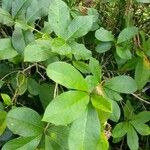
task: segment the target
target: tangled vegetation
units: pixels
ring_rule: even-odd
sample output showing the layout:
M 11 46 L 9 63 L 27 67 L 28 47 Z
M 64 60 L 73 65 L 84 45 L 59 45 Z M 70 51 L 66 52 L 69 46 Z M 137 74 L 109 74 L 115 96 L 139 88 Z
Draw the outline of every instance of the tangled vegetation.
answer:
M 150 150 L 150 141 L 149 137 L 150 133 L 150 0 L 46 0 L 0 0 L 0 101 L 0 148 L 3 150 L 109 150 Z

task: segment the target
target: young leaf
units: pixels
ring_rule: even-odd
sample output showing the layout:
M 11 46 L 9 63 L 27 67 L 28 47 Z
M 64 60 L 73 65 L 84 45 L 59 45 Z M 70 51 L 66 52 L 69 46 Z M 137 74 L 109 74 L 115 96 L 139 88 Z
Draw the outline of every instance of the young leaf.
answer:
M 127 93 L 127 94 L 135 92 L 137 89 L 136 82 L 131 77 L 123 75 L 119 75 L 121 76 L 114 77 L 110 79 L 105 82 L 104 87 L 108 87 L 107 88 L 115 91 L 121 93 Z
M 36 136 L 42 134 L 43 130 L 43 123 L 41 122 L 41 118 L 39 114 L 33 110 L 29 108 L 22 107 L 18 108 L 20 107 L 13 109 L 9 111 L 6 119 L 7 127 L 15 134 L 17 134 L 24 137 Z
M 127 41 L 133 38 L 138 32 L 138 28 L 137 28 L 133 26 L 134 27 L 128 27 L 121 31 L 121 32 L 118 37 L 117 44 Z
M 127 139 L 127 143 L 130 149 L 133 150 L 138 150 L 139 146 L 138 136 L 134 128 L 130 125 L 129 127 L 128 125 Z
M 24 53 L 24 61 L 31 62 L 38 62 L 48 60 L 51 55 L 51 41 L 49 40 L 37 39 L 39 40 L 34 41 L 36 42 L 31 43 L 25 48 Z
M 108 101 L 110 100 L 108 100 L 102 96 L 94 95 L 93 94 L 91 98 L 93 106 L 96 108 L 106 112 L 111 113 L 112 109 L 111 103 Z
M 87 111 L 78 119 L 74 121 L 71 127 L 69 137 L 69 149 L 72 150 L 81 150 L 79 149 L 86 150 L 95 150 L 99 139 L 100 137 L 100 125 L 98 116 L 96 111 L 90 106 L 89 106 Z
M 51 64 L 47 67 L 47 74 L 49 78 L 55 81 L 55 82 L 60 84 L 66 87 L 71 89 L 75 89 L 83 91 L 87 91 L 88 89 L 87 83 L 86 82 L 82 75 L 71 65 L 67 63 L 63 62 L 55 62 Z
M 5 105 L 9 106 L 13 104 L 11 98 L 10 99 L 9 95 L 5 94 L 1 94 L 1 96 L 3 100 Z
M 14 22 L 10 14 L 8 14 L 10 13 L 5 10 L 1 8 L 0 9 L 0 23 L 4 24 L 8 26 L 12 26 L 14 23 Z
M 89 67 L 93 75 L 96 79 L 99 83 L 101 80 L 101 67 L 98 61 L 99 60 L 94 59 L 96 58 L 91 57 L 89 63 Z
M 50 4 L 49 11 L 48 19 L 49 23 L 56 35 L 63 38 L 65 36 L 67 27 L 68 27 L 68 25 L 70 22 L 70 11 L 68 6 L 61 0 L 51 0 Z
M 28 150 L 26 149 L 34 150 L 36 149 L 40 141 L 41 137 L 41 134 L 40 136 L 34 137 L 21 137 L 8 141 L 2 148 L 2 150 L 11 150 L 9 149 L 14 150 Z
M 111 31 L 108 31 L 101 27 L 101 28 L 96 31 L 95 33 L 95 37 L 99 40 L 104 42 L 113 41 L 114 41 L 114 36 L 113 36 Z
M 141 90 L 145 85 L 149 79 L 150 75 L 150 70 L 145 64 L 143 59 L 139 59 L 137 63 L 136 69 L 135 72 L 135 80 L 137 84 L 138 90 Z
M 11 41 L 9 38 L 4 38 L 6 39 L 0 39 L 0 60 L 3 60 L 12 58 L 18 55 L 18 53 L 12 48 Z
M 54 99 L 48 106 L 45 111 L 44 116 L 42 120 L 48 122 L 52 123 L 56 125 L 66 125 L 70 123 L 81 116 L 83 112 L 85 112 L 87 105 L 89 101 L 89 97 L 87 93 L 79 91 L 67 91 L 69 92 L 65 92 L 55 98 Z
M 72 38 L 72 39 L 81 37 L 87 34 L 90 30 L 93 24 L 93 17 L 92 15 L 90 16 L 79 16 L 77 17 L 73 20 L 72 21 L 68 27 L 67 31 L 66 31 L 67 33 L 67 37 L 66 35 L 65 39 L 67 39 L 67 40 Z
M 124 136 L 128 131 L 128 129 L 129 123 L 127 122 L 122 122 L 118 123 L 115 127 L 112 132 L 112 136 L 115 138 L 119 138 Z

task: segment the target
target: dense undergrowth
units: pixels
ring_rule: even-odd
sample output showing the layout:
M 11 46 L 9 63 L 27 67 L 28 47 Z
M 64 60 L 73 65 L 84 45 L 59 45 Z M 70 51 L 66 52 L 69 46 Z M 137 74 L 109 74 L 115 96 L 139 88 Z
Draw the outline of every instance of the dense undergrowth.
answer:
M 150 73 L 150 0 L 63 0 L 0 0 L 0 17 L 0 148 L 3 150 L 109 150 L 150 150 L 150 141 L 149 137 L 150 133 Z

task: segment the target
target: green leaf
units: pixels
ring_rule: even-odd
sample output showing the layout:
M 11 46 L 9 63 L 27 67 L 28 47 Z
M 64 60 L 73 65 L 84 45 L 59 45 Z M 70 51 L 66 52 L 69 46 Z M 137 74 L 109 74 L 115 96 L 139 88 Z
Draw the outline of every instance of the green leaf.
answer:
M 25 48 L 24 55 L 24 61 L 31 62 L 38 62 L 48 60 L 51 55 L 51 40 L 47 40 L 39 39 L 34 42 L 30 44 Z
M 38 95 L 40 93 L 39 88 L 39 84 L 36 82 L 37 81 L 31 78 L 28 78 L 28 80 L 27 87 L 30 94 L 34 95 Z
M 111 99 L 112 108 L 112 112 L 110 116 L 110 120 L 115 121 L 113 122 L 118 122 L 119 118 L 120 120 L 121 111 L 119 106 L 117 102 L 112 100 Z
M 138 136 L 134 128 L 130 125 L 128 128 L 127 137 L 127 143 L 130 149 L 133 150 L 138 150 L 139 147 Z
M 1 80 L 0 81 L 0 90 L 5 82 Z
M 69 92 L 65 92 L 55 98 L 54 99 L 48 106 L 45 111 L 44 116 L 42 120 L 47 122 L 54 123 L 56 125 L 66 125 L 70 123 L 81 116 L 83 112 L 85 112 L 87 105 L 89 101 L 89 95 L 88 97 L 87 93 L 79 91 L 67 91 Z
M 74 42 L 70 44 L 70 46 L 72 49 L 72 53 L 74 56 L 76 60 L 87 60 L 92 56 L 91 51 L 86 48 L 83 44 L 79 44 L 75 42 Z
M 54 90 L 55 86 L 53 84 L 49 84 L 45 83 L 39 86 L 39 92 L 40 90 L 39 94 L 40 100 L 44 109 L 45 110 L 47 106 L 53 98 L 54 92 Z
M 81 72 L 86 74 L 90 73 L 90 70 L 88 64 L 81 61 L 73 61 L 73 66 Z
M 132 122 L 131 120 L 131 123 L 137 131 L 138 133 L 144 136 L 146 135 L 150 135 L 150 127 L 147 125 L 142 123 L 138 123 L 138 125 L 136 122 Z
M 119 93 L 110 89 L 106 88 L 104 88 L 105 93 L 107 96 L 109 98 L 116 101 L 121 101 L 122 99 L 122 98 Z
M 52 0 L 50 3 L 49 11 L 48 20 L 51 27 L 57 36 L 64 38 L 63 37 L 65 36 L 66 32 L 66 30 L 70 22 L 70 11 L 68 6 L 61 0 Z
M 101 72 L 102 69 L 99 63 L 99 61 L 92 57 L 91 56 L 89 63 L 89 67 L 93 75 L 99 83 L 101 80 L 101 75 L 102 77 Z
M 15 134 L 17 134 L 24 137 L 36 136 L 42 134 L 43 130 L 44 126 L 43 128 L 43 123 L 41 122 L 41 118 L 39 114 L 33 110 L 29 108 L 22 107 L 18 108 L 20 107 L 13 109 L 9 111 L 7 117 L 6 121 L 7 123 L 7 127 Z
M 23 54 L 25 48 L 29 43 L 34 41 L 34 37 L 33 33 L 29 30 L 24 31 L 24 29 L 23 31 L 20 27 L 19 28 L 16 24 L 15 29 L 12 35 L 12 42 L 13 46 L 17 51 L 19 54 Z
M 131 52 L 127 46 L 116 46 L 116 51 L 118 56 L 123 59 L 131 59 L 132 55 Z
M 134 27 L 128 27 L 121 31 L 121 33 L 119 34 L 117 42 L 118 44 L 129 40 L 133 38 L 138 32 L 138 28 L 137 28 L 133 26 Z
M 1 111 L 0 109 L 0 137 L 2 135 L 6 128 L 6 117 L 7 113 L 5 111 Z
M 67 32 L 66 30 L 67 34 L 65 38 L 66 40 L 71 39 L 78 38 L 83 36 L 87 34 L 90 30 L 93 24 L 93 17 L 92 15 L 90 16 L 79 16 L 73 19 L 69 26 L 68 27 Z
M 1 8 L 0 9 L 0 23 L 1 23 L 8 26 L 11 26 L 15 23 L 14 22 L 10 14 L 8 14 L 10 13 L 5 10 Z
M 101 42 L 96 46 L 95 50 L 99 53 L 103 53 L 109 50 L 110 50 L 110 49 L 112 46 L 112 42 Z
M 135 72 L 135 80 L 137 84 L 138 90 L 141 90 L 145 85 L 148 81 L 150 76 L 150 71 L 149 67 L 145 64 L 143 59 L 139 59 L 137 63 L 137 64 Z
M 114 36 L 113 36 L 111 31 L 108 31 L 101 27 L 101 28 L 96 31 L 95 33 L 95 37 L 99 40 L 104 42 L 113 41 L 114 41 Z
M 71 48 L 66 42 L 66 41 L 61 38 L 55 38 L 52 42 L 51 48 L 52 46 L 52 52 L 55 53 L 59 54 L 60 55 L 66 55 L 66 56 L 70 54 L 71 54 Z
M 95 150 L 97 146 L 98 141 L 100 137 L 100 125 L 98 116 L 95 110 L 90 106 L 89 106 L 87 111 L 78 119 L 74 121 L 71 127 L 69 137 L 69 149 L 72 150 Z
M 41 137 L 41 134 L 40 136 L 34 137 L 21 137 L 8 141 L 2 148 L 2 150 L 11 150 L 9 149 L 14 150 L 28 150 L 26 149 L 34 150 L 36 149 L 40 141 Z
M 8 11 L 9 12 L 12 6 L 12 1 L 14 0 L 2 0 L 2 8 Z
M 0 60 L 3 60 L 12 58 L 18 55 L 18 53 L 12 48 L 11 41 L 9 38 L 3 38 L 5 39 L 0 39 Z
M 122 122 L 118 123 L 115 127 L 112 132 L 112 136 L 115 138 L 119 138 L 124 136 L 128 131 L 128 129 L 129 123 L 127 122 Z
M 132 122 L 137 123 L 137 124 L 140 123 L 145 123 L 149 121 L 150 121 L 150 111 L 143 111 L 138 114 L 132 117 Z
M 52 147 L 57 150 L 57 149 L 60 150 L 64 150 L 68 149 L 68 137 L 70 129 L 68 126 L 53 126 L 49 128 L 48 127 L 47 133 L 48 137 L 50 140 Z
M 112 109 L 111 103 L 108 101 L 110 100 L 108 100 L 102 96 L 94 95 L 92 95 L 91 100 L 94 107 L 101 110 L 106 112 L 111 113 Z
M 67 63 L 63 62 L 55 62 L 51 64 L 47 67 L 47 74 L 49 78 L 55 81 L 55 82 L 60 84 L 68 88 L 75 89 L 85 91 L 89 90 L 88 89 L 88 87 L 86 82 L 81 74 L 71 65 Z
M 27 9 L 26 16 L 26 21 L 30 23 L 34 23 L 36 20 L 41 18 L 42 16 L 46 16 L 48 14 L 48 10 L 50 3 L 51 0 L 32 0 L 31 4 L 30 5 Z
M 9 95 L 5 94 L 1 94 L 1 96 L 3 100 L 4 104 L 8 106 L 13 105 L 11 98 L 10 99 Z
M 131 77 L 123 75 L 119 75 L 121 76 L 117 76 L 110 79 L 105 82 L 104 87 L 106 87 L 120 93 L 125 93 L 129 94 L 135 92 L 137 89 L 136 83 L 135 83 L 134 79 L 131 78 Z
M 32 0 L 13 0 L 12 3 L 12 14 L 13 18 L 23 18 L 24 20 L 25 16 L 25 12 L 28 7 L 29 5 L 30 7 L 31 1 Z

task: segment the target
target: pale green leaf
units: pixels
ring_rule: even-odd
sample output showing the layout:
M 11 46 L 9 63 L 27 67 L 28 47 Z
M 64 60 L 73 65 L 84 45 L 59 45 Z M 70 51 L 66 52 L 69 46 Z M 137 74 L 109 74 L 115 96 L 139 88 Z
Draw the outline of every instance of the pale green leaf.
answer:
M 76 60 L 87 60 L 92 56 L 91 51 L 86 48 L 83 44 L 79 44 L 75 42 L 74 42 L 70 44 L 70 46 L 72 49 L 72 53 L 74 56 Z
M 111 31 L 108 31 L 101 27 L 101 28 L 96 31 L 95 33 L 95 37 L 99 40 L 104 42 L 113 41 L 114 39 L 114 37 Z
M 31 62 L 37 62 L 44 61 L 50 58 L 51 54 L 51 40 L 37 39 L 39 40 L 37 40 L 34 42 L 30 44 L 25 48 L 24 55 L 24 61 Z
M 90 16 L 79 16 L 73 19 L 69 26 L 68 27 L 67 31 L 66 31 L 67 33 L 67 37 L 66 35 L 65 39 L 69 39 L 73 38 L 72 39 L 81 37 L 87 34 L 90 30 L 93 24 L 93 17 L 92 15 Z
M 89 95 L 88 97 L 87 93 L 79 91 L 67 91 L 69 92 L 65 92 L 55 98 L 54 99 L 48 106 L 44 114 L 43 121 L 50 122 L 50 123 L 54 123 L 56 125 L 66 125 L 70 123 L 80 117 L 85 110 L 86 110 L 88 102 L 89 102 Z
M 2 148 L 2 150 L 35 150 L 37 147 L 40 141 L 41 137 L 41 134 L 40 136 L 34 137 L 21 137 L 8 141 Z
M 74 121 L 71 127 L 69 137 L 69 150 L 95 150 L 97 146 L 98 141 L 100 137 L 100 125 L 98 116 L 96 111 L 90 106 L 89 106 L 87 111 L 78 119 Z
M 3 60 L 12 58 L 18 55 L 18 54 L 12 47 L 11 43 L 11 39 L 7 38 L 3 38 L 5 39 L 0 39 L 0 60 Z
M 150 3 L 150 0 L 136 0 L 137 2 L 142 3 Z
M 41 122 L 41 118 L 39 114 L 33 110 L 29 108 L 23 107 L 18 108 L 20 107 L 16 108 L 15 108 L 9 111 L 6 119 L 7 127 L 15 134 L 17 134 L 24 137 L 36 136 L 42 134 L 43 130 L 44 126 L 43 128 L 43 123 Z
M 111 103 L 108 101 L 110 100 L 108 100 L 102 96 L 100 95 L 92 95 L 91 100 L 94 107 L 101 110 L 106 112 L 111 113 L 112 109 Z
M 95 50 L 99 53 L 103 53 L 109 50 L 110 50 L 110 49 L 112 46 L 112 42 L 101 42 L 96 46 Z
M 12 6 L 12 1 L 14 0 L 2 0 L 2 8 L 8 11 L 9 12 Z
M 128 27 L 121 31 L 121 33 L 119 34 L 117 42 L 118 44 L 129 40 L 133 38 L 138 32 L 138 28 L 137 28 L 133 26 L 134 27 Z
M 0 23 L 4 24 L 8 26 L 12 26 L 14 23 L 14 22 L 10 14 L 8 14 L 10 13 L 5 10 L 1 8 L 0 9 Z
M 88 89 L 87 83 L 86 82 L 82 75 L 71 65 L 67 63 L 63 62 L 55 62 L 51 64 L 47 67 L 47 74 L 49 78 L 55 81 L 55 82 L 60 84 L 66 87 L 71 89 L 75 89 L 83 91 L 87 91 Z
M 130 149 L 133 150 L 138 150 L 139 146 L 138 136 L 134 128 L 130 125 L 128 128 L 127 137 L 127 143 Z
M 125 93 L 129 94 L 127 93 L 132 93 L 136 91 L 137 90 L 137 86 L 135 81 L 131 77 L 123 75 L 119 75 L 121 76 L 117 76 L 110 79 L 105 82 L 104 87 L 108 87 L 107 88 L 115 91 L 121 93 Z
M 64 38 L 63 37 L 65 36 L 66 32 L 66 30 L 70 22 L 70 11 L 68 6 L 61 0 L 51 0 L 49 10 L 48 20 L 51 27 L 57 36 Z

